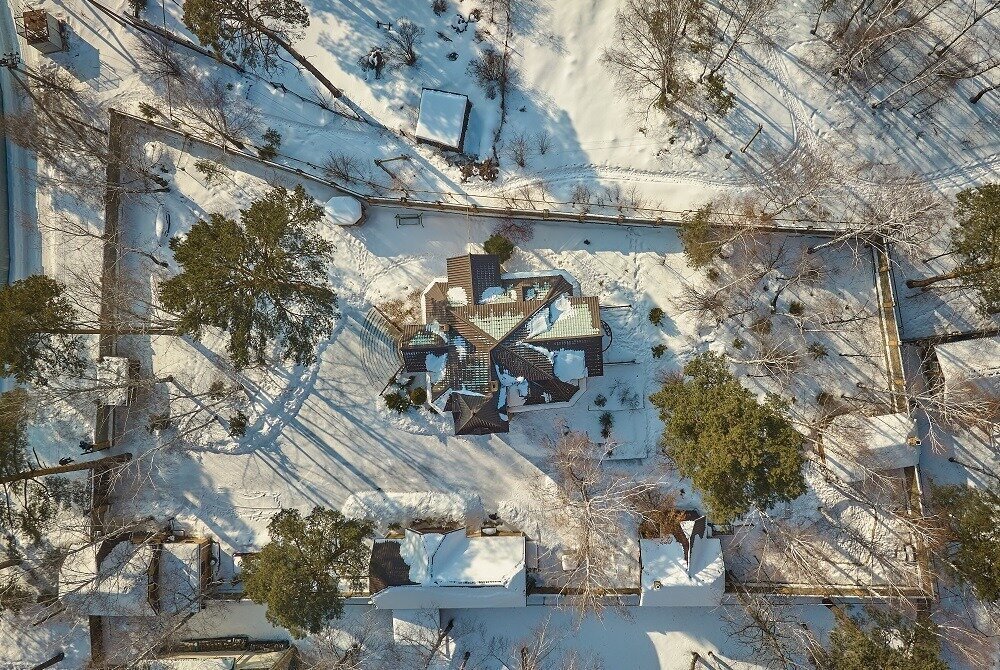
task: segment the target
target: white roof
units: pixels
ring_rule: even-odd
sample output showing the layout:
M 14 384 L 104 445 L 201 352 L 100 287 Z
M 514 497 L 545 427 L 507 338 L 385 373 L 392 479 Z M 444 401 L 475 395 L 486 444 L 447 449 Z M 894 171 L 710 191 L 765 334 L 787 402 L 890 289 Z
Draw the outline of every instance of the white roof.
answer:
M 415 133 L 417 138 L 437 143 L 461 151 L 462 138 L 465 125 L 468 97 L 460 94 L 424 88 L 422 91 L 417 124 Z
M 986 390 L 1000 394 L 1000 336 L 986 337 L 935 345 L 935 351 L 945 385 L 945 391 L 959 387 L 969 381 L 978 382 Z
M 135 545 L 127 540 L 118 542 L 97 568 L 97 546 L 92 544 L 78 547 L 69 554 L 60 569 L 59 584 L 59 597 L 69 607 L 79 613 L 96 616 L 146 616 L 155 614 L 149 602 L 149 570 L 153 555 L 153 547 L 147 544 Z
M 324 207 L 326 215 L 335 225 L 344 226 L 351 226 L 357 224 L 362 215 L 362 207 L 360 201 L 353 197 L 349 196 L 334 196 L 327 201 Z
M 125 406 L 128 402 L 129 386 L 131 382 L 129 373 L 130 361 L 125 357 L 105 357 L 96 363 L 99 390 L 103 404 L 110 406 Z
M 691 546 L 690 558 L 686 560 L 683 544 L 672 537 L 664 539 L 640 539 L 640 547 L 642 566 L 640 604 L 644 606 L 717 606 L 721 603 L 725 587 L 725 569 L 720 539 L 691 534 L 693 522 L 681 522 Z
M 160 611 L 170 613 L 200 611 L 201 592 L 200 545 L 196 543 L 186 542 L 165 543 L 162 548 L 158 577 L 159 587 Z
M 232 670 L 235 666 L 235 658 L 231 657 L 223 657 L 219 658 L 193 658 L 159 659 L 148 661 L 147 670 Z
M 912 466 L 919 462 L 919 445 L 909 443 L 916 438 L 916 423 L 912 417 L 903 413 L 871 417 L 848 414 L 835 417 L 823 433 L 824 458 L 827 466 L 833 473 L 846 482 L 862 481 L 869 473 Z
M 373 596 L 376 607 L 383 609 L 502 607 L 524 606 L 526 589 L 525 557 L 525 541 L 523 536 L 494 536 L 468 537 L 464 528 L 446 533 L 421 533 L 407 529 L 403 541 L 387 540 L 383 541 L 400 543 L 400 556 L 409 568 L 408 578 L 416 584 L 392 586 Z

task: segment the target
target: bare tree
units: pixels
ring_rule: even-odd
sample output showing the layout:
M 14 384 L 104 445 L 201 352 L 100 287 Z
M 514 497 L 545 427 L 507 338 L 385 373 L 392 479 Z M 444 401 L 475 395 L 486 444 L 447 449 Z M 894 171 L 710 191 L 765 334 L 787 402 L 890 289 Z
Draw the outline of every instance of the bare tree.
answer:
M 175 89 L 175 106 L 182 119 L 194 129 L 209 138 L 217 138 L 223 143 L 228 142 L 243 150 L 247 150 L 247 136 L 255 134 L 260 124 L 258 111 L 242 98 L 229 92 L 224 85 L 216 80 L 191 78 L 182 86 Z
M 415 65 L 418 59 L 416 48 L 420 42 L 424 29 L 408 19 L 401 17 L 387 34 L 390 44 L 386 51 L 392 57 L 409 66 Z
M 812 651 L 818 648 L 819 643 L 815 636 L 795 615 L 795 609 L 786 605 L 776 604 L 765 594 L 753 593 L 747 590 L 736 590 L 739 607 L 725 608 L 724 615 L 728 621 L 728 633 L 751 651 L 751 660 L 770 670 L 802 670 L 815 667 L 809 661 Z
M 537 497 L 563 530 L 565 546 L 558 560 L 562 569 L 553 571 L 545 577 L 558 584 L 562 594 L 569 597 L 580 612 L 600 611 L 605 604 L 621 605 L 624 580 L 632 579 L 628 575 L 636 569 L 637 529 L 642 499 L 657 486 L 654 482 L 637 480 L 627 473 L 613 470 L 607 464 L 608 446 L 595 445 L 586 433 L 569 432 L 547 445 L 552 476 L 552 482 L 540 481 L 536 488 Z

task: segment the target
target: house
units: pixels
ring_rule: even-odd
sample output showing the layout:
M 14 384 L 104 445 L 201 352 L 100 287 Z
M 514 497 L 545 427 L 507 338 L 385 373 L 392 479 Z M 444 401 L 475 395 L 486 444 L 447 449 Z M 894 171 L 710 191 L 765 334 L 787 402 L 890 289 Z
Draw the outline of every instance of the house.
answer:
M 721 540 L 713 538 L 705 517 L 689 511 L 673 534 L 660 538 L 640 539 L 641 580 L 640 606 L 717 606 L 721 604 L 725 588 L 725 569 Z
M 59 598 L 69 607 L 82 614 L 99 617 L 172 615 L 200 611 L 212 573 L 212 541 L 207 538 L 187 538 L 170 541 L 160 535 L 144 533 L 110 538 L 98 544 L 86 543 L 70 552 L 60 569 L 59 582 Z
M 917 437 L 915 419 L 906 412 L 872 417 L 848 414 L 835 417 L 824 431 L 822 439 L 824 461 L 831 473 L 848 483 L 860 482 L 875 473 L 918 465 L 920 452 L 920 441 Z
M 521 607 L 526 605 L 525 537 L 521 534 L 490 535 L 470 534 L 464 527 L 452 530 L 436 531 L 405 530 L 402 537 L 379 539 L 374 542 L 370 564 L 369 584 L 372 602 L 377 609 L 406 610 L 427 610 L 471 608 Z
M 162 653 L 156 659 L 144 662 L 140 667 L 144 670 L 291 670 L 297 666 L 297 649 L 287 641 L 253 640 L 244 635 L 228 637 L 185 641 L 173 643 Z
M 422 88 L 415 137 L 418 141 L 436 146 L 445 150 L 462 152 L 470 113 L 473 106 L 466 95 L 429 88 Z
M 405 373 L 426 374 L 429 399 L 438 407 L 453 414 L 456 435 L 478 435 L 508 432 L 511 413 L 571 404 L 586 385 L 586 378 L 603 375 L 602 325 L 597 297 L 583 297 L 573 278 L 563 272 L 502 274 L 496 255 L 472 254 L 447 259 L 447 278 L 435 280 L 423 293 L 423 324 L 403 326 L 399 342 Z
M 16 20 L 17 33 L 25 40 L 27 44 L 44 54 L 48 54 L 64 50 L 65 44 L 63 39 L 61 22 L 43 8 L 26 9 Z

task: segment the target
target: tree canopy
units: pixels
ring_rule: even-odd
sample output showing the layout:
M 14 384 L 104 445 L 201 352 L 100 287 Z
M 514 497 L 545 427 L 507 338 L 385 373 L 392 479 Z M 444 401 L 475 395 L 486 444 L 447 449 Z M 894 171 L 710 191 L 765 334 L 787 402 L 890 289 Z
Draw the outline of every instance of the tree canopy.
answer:
M 316 506 L 305 518 L 295 509 L 283 509 L 272 518 L 268 526 L 270 541 L 260 552 L 247 558 L 243 568 L 245 593 L 252 601 L 267 605 L 267 617 L 272 623 L 287 628 L 295 638 L 319 632 L 327 621 L 341 616 L 343 611 L 343 595 L 340 589 L 341 579 L 358 579 L 367 574 L 368 551 L 363 540 L 373 532 L 370 524 L 345 518 L 340 512 Z
M 965 286 L 976 291 L 979 297 L 979 307 L 982 312 L 989 314 L 1000 312 L 1000 183 L 992 183 L 961 191 L 957 196 L 955 215 L 958 225 L 952 232 L 949 250 L 958 258 L 958 265 L 953 271 L 923 279 L 907 281 L 909 287 L 926 287 L 938 282 L 955 278 Z
M 6 476 L 18 473 L 28 468 L 27 451 L 27 424 L 28 420 L 27 405 L 27 393 L 22 387 L 0 394 L 0 476 Z
M 268 345 L 276 340 L 285 359 L 303 365 L 314 362 L 317 342 L 331 333 L 336 316 L 336 296 L 327 279 L 333 245 L 313 230 L 324 211 L 299 185 L 292 192 L 278 186 L 240 212 L 239 221 L 216 212 L 195 223 L 185 238 L 173 238 L 170 246 L 182 271 L 161 285 L 160 296 L 164 308 L 178 316 L 177 330 L 198 337 L 207 325 L 229 331 L 228 351 L 237 367 L 265 363 Z
M 960 486 L 944 486 L 933 489 L 933 499 L 947 534 L 946 539 L 949 543 L 945 562 L 948 569 L 961 580 L 971 585 L 981 600 L 991 602 L 1000 600 L 1000 537 L 997 531 L 1000 526 L 1000 491 Z
M 817 667 L 827 670 L 940 670 L 948 670 L 949 666 L 940 657 L 940 645 L 932 622 L 926 616 L 915 620 L 908 620 L 895 613 L 872 610 L 864 617 L 851 617 L 838 611 L 836 626 L 830 635 L 828 648 L 817 654 Z
M 185 0 L 183 7 L 183 22 L 191 30 L 201 43 L 209 46 L 230 59 L 254 67 L 273 68 L 277 63 L 279 49 L 292 41 L 296 35 L 310 25 L 308 11 L 304 5 L 296 0 L 270 0 L 239 2 L 227 2 L 223 0 Z
M 659 410 L 666 427 L 660 441 L 664 451 L 676 463 L 681 474 L 690 478 L 702 494 L 709 515 L 717 521 L 726 522 L 736 519 L 754 508 L 766 509 L 780 502 L 793 500 L 805 492 L 805 482 L 801 473 L 803 437 L 784 416 L 786 405 L 774 395 L 761 402 L 728 371 L 723 357 L 713 353 L 705 353 L 691 360 L 684 368 L 684 375 L 668 379 L 650 399 Z
M 65 332 L 73 327 L 76 316 L 70 301 L 64 294 L 64 285 L 53 279 L 40 274 L 0 287 L 0 377 L 13 377 L 20 382 L 44 383 L 47 375 L 54 371 L 70 374 L 80 374 L 85 365 L 80 353 L 78 338 Z

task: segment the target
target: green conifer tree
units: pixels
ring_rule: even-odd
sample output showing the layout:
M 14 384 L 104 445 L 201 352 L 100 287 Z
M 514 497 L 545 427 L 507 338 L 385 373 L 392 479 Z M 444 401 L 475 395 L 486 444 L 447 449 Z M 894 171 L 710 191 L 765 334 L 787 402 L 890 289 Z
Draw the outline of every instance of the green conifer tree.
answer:
M 1000 601 L 1000 505 L 1000 490 L 959 486 L 945 486 L 933 488 L 933 499 L 946 533 L 947 549 L 944 561 L 947 569 L 963 581 L 971 585 L 980 599 L 989 602 Z
M 784 415 L 787 406 L 774 395 L 761 402 L 732 375 L 721 356 L 708 352 L 691 360 L 684 368 L 684 375 L 669 379 L 650 399 L 659 410 L 666 427 L 660 441 L 664 451 L 676 463 L 681 474 L 690 478 L 701 493 L 710 517 L 720 522 L 732 521 L 754 508 L 766 509 L 779 502 L 793 500 L 806 491 L 801 469 L 803 464 L 803 438 Z
M 71 333 L 76 316 L 70 301 L 64 294 L 64 285 L 44 275 L 35 275 L 0 287 L 0 377 L 13 377 L 23 383 L 30 382 L 43 383 L 47 375 L 55 372 L 78 374 L 84 369 L 84 362 L 80 354 L 79 339 Z
M 913 620 L 906 619 L 899 614 L 871 609 L 865 616 L 851 617 L 838 608 L 836 614 L 837 624 L 830 636 L 828 648 L 816 654 L 816 667 L 829 670 L 948 670 L 949 666 L 940 657 L 940 646 L 933 622 L 926 616 Z
M 246 559 L 242 572 L 246 596 L 255 602 L 267 605 L 267 620 L 288 629 L 295 638 L 319 632 L 328 620 L 342 616 L 344 595 L 341 591 L 342 579 L 360 581 L 368 573 L 368 550 L 364 541 L 372 532 L 371 524 L 346 518 L 338 511 L 317 507 L 304 518 L 297 510 L 283 509 L 272 518 L 268 526 L 270 541 L 260 552 Z
M 718 255 L 721 249 L 722 243 L 713 232 L 712 225 L 712 204 L 709 203 L 689 214 L 685 214 L 682 218 L 678 234 L 683 246 L 685 256 L 692 267 L 699 268 L 706 266 Z
M 1000 183 L 992 183 L 964 190 L 958 194 L 955 212 L 958 226 L 952 233 L 949 251 L 957 256 L 959 263 L 953 271 L 922 279 L 906 281 L 909 288 L 925 288 L 941 281 L 955 279 L 978 293 L 980 311 L 989 314 L 1000 312 Z
M 174 238 L 170 244 L 182 272 L 161 284 L 160 295 L 164 308 L 178 316 L 177 330 L 197 337 L 207 325 L 229 331 L 228 351 L 237 367 L 265 363 L 268 344 L 277 340 L 284 359 L 303 365 L 314 362 L 317 342 L 331 333 L 336 316 L 336 296 L 327 279 L 333 245 L 314 230 L 324 211 L 299 185 L 292 192 L 278 186 L 240 212 L 239 222 L 216 212 L 195 223 L 185 238 Z

